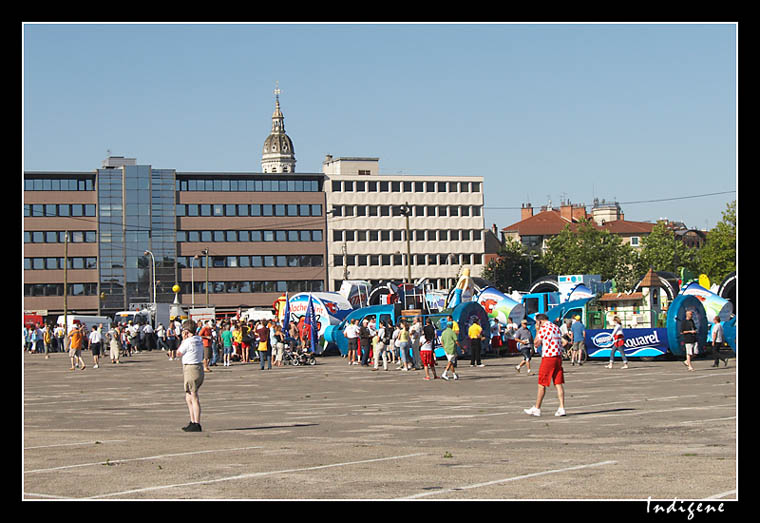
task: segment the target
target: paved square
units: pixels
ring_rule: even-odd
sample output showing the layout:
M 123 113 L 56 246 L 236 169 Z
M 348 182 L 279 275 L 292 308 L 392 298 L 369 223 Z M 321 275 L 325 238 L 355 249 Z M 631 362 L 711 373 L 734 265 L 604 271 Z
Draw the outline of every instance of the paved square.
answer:
M 606 369 L 601 360 L 574 367 L 565 361 L 567 417 L 553 416 L 558 404 L 554 387 L 548 390 L 540 418 L 522 413 L 535 402 L 537 378 L 515 370 L 519 357 L 490 358 L 483 368 L 471 368 L 468 361 L 459 362 L 459 381 L 423 380 L 424 372 L 376 371 L 349 365 L 339 356 L 321 357 L 315 367 L 284 367 L 262 372 L 257 364 L 214 367 L 200 390 L 203 433 L 186 433 L 180 430 L 189 420 L 182 387 L 181 364 L 158 352 L 136 354 L 117 367 L 109 362 L 94 370 L 90 353 L 84 352 L 87 369 L 70 371 L 66 354 L 23 355 L 23 500 L 72 499 L 335 499 L 339 500 L 452 499 L 663 499 L 736 499 L 737 477 L 736 359 L 730 359 L 728 367 L 710 368 L 711 361 L 698 360 L 692 373 L 677 361 L 632 361 L 630 369 Z M 540 359 L 535 357 L 531 365 L 537 370 Z

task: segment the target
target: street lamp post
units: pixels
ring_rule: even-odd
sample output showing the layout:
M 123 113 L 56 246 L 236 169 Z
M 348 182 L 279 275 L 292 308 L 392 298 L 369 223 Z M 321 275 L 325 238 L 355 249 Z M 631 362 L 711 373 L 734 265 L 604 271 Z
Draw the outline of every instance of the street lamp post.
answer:
M 155 323 L 155 319 L 157 310 L 156 290 L 155 267 L 155 258 L 153 254 L 150 250 L 146 250 L 144 254 L 146 255 L 150 255 L 152 260 L 152 271 L 153 293 L 153 311 L 152 315 Z
M 193 307 L 195 306 L 194 295 L 194 269 L 195 261 L 199 259 L 197 254 L 193 256 L 191 263 L 191 302 Z
M 208 259 L 209 249 L 205 248 L 201 253 L 205 255 L 205 289 L 206 307 L 210 306 L 209 305 L 208 274 Z

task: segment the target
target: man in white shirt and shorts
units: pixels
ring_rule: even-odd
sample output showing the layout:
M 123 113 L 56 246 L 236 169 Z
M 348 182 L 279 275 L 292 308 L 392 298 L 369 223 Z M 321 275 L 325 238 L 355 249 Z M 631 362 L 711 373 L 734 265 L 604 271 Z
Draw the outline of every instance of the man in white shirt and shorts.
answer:
M 190 416 L 190 423 L 181 429 L 186 432 L 201 432 L 200 418 L 201 410 L 198 391 L 204 380 L 203 360 L 204 356 L 204 346 L 200 336 L 195 335 L 196 328 L 195 321 L 187 320 L 182 323 L 182 341 L 177 350 L 177 355 L 182 358 L 185 397 Z

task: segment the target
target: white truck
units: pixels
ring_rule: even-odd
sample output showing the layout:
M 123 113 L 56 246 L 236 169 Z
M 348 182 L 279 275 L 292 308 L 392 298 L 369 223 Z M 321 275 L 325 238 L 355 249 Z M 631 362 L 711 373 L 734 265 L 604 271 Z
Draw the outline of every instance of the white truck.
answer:
M 108 317 L 102 316 L 95 316 L 72 314 L 68 314 L 66 317 L 66 332 L 69 332 L 73 324 L 83 324 L 88 332 L 92 329 L 93 326 L 99 327 L 102 324 L 104 332 L 110 327 L 111 321 Z M 64 316 L 60 315 L 57 319 L 57 324 L 64 325 Z
M 121 323 L 127 323 L 130 321 L 141 324 L 148 322 L 155 328 L 160 323 L 165 327 L 169 324 L 170 318 L 170 311 L 173 304 L 169 303 L 157 303 L 155 314 L 154 313 L 152 303 L 141 303 L 139 304 L 130 304 L 130 310 L 117 312 L 114 316 L 114 321 Z

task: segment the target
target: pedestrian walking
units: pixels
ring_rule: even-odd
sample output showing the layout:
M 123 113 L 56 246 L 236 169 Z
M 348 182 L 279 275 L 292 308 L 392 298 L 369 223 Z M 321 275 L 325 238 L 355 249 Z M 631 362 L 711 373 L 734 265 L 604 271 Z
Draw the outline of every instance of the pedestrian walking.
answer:
M 533 352 L 533 337 L 528 327 L 528 323 L 526 319 L 523 319 L 520 326 L 513 335 L 523 359 L 516 367 L 518 374 L 525 365 L 528 371 L 526 375 L 532 375 L 530 364 Z
M 171 321 L 166 329 L 165 338 L 167 356 L 170 361 L 177 359 L 177 349 L 180 343 L 181 335 L 181 325 L 176 322 Z
M 453 321 L 448 320 L 445 328 L 441 335 L 441 341 L 447 360 L 447 364 L 441 376 L 444 380 L 449 380 L 448 372 L 451 372 L 454 380 L 460 379 L 456 372 L 457 354 L 457 347 L 460 346 L 457 333 L 453 329 Z
M 439 379 L 436 374 L 435 363 L 434 347 L 436 335 L 435 329 L 430 318 L 427 318 L 423 331 L 420 348 L 420 356 L 421 362 L 425 371 L 425 380 L 431 380 L 429 371 L 432 371 L 433 379 Z
M 536 402 L 534 406 L 523 411 L 528 415 L 541 416 L 541 406 L 545 396 L 546 388 L 551 386 L 552 380 L 556 388 L 559 401 L 559 407 L 554 416 L 565 416 L 564 389 L 564 377 L 562 364 L 560 332 L 559 327 L 550 322 L 544 313 L 535 315 L 537 332 L 534 346 L 542 348 L 541 355 L 541 361 L 538 373 L 538 388 Z
M 720 354 L 720 350 L 725 342 L 724 337 L 722 325 L 721 325 L 719 316 L 715 316 L 713 319 L 713 324 L 710 337 L 714 362 L 712 367 L 719 367 L 719 362 L 721 359 L 726 367 L 728 362 L 728 357 L 722 357 Z
M 268 363 L 267 370 L 271 370 L 271 363 L 269 345 L 270 330 L 263 322 L 259 322 L 259 326 L 255 330 L 258 342 L 257 349 L 260 362 L 260 370 L 265 370 L 265 365 Z
M 357 324 L 357 319 L 352 319 L 346 326 L 344 330 L 344 335 L 348 341 L 348 364 L 351 365 L 357 364 L 357 354 L 359 346 L 359 328 Z
M 422 367 L 421 362 L 420 346 L 422 342 L 423 325 L 421 317 L 417 316 L 410 328 L 410 343 L 412 351 L 411 356 L 414 370 L 421 370 Z
M 274 365 L 279 367 L 283 367 L 283 360 L 285 341 L 285 334 L 280 324 L 276 323 L 274 326 L 274 332 L 273 336 L 274 340 Z
M 385 322 L 380 322 L 379 325 L 376 336 L 376 341 L 373 353 L 374 365 L 373 370 L 375 371 L 379 370 L 379 361 L 382 360 L 384 370 L 388 372 L 388 362 L 387 351 L 391 343 L 392 331 L 390 326 Z
M 49 352 L 52 350 L 52 346 L 54 338 L 52 330 L 49 324 L 46 324 L 43 330 L 42 335 L 44 347 L 45 359 L 49 359 Z
M 361 366 L 368 366 L 369 357 L 370 349 L 370 340 L 372 336 L 369 327 L 369 323 L 367 319 L 363 320 L 359 329 L 359 339 L 361 355 Z
M 225 322 L 223 325 L 221 334 L 223 357 L 223 366 L 227 367 L 231 365 L 230 360 L 233 350 L 233 338 L 229 323 Z
M 92 330 L 88 337 L 88 347 L 92 354 L 93 358 L 93 368 L 99 368 L 99 360 L 100 352 L 101 348 L 102 338 L 101 334 L 97 326 L 93 325 Z
M 121 330 L 117 322 L 113 322 L 107 334 L 107 338 L 109 347 L 109 354 L 112 364 L 120 364 L 120 353 L 122 349 L 121 338 Z
M 183 366 L 183 383 L 186 403 L 188 407 L 190 418 L 190 423 L 181 429 L 186 432 L 203 432 L 200 424 L 201 412 L 201 406 L 198 392 L 204 380 L 204 363 L 205 349 L 201 337 L 196 334 L 196 323 L 192 320 L 185 320 L 182 325 L 182 341 L 176 352 L 181 357 Z
M 198 333 L 198 335 L 202 341 L 204 351 L 203 358 L 203 368 L 204 372 L 212 372 L 209 366 L 212 356 L 212 333 L 211 320 L 207 320 Z
M 411 337 L 406 322 L 402 320 L 399 325 L 399 331 L 397 336 L 397 340 L 399 352 L 399 358 L 401 362 L 401 371 L 409 371 L 413 366 L 410 360 L 411 356 L 409 350 L 411 342 Z
M 695 323 L 693 319 L 693 313 L 691 310 L 687 310 L 685 314 L 685 319 L 681 322 L 680 331 L 686 354 L 686 358 L 684 362 L 690 372 L 695 370 L 692 364 L 692 357 L 698 355 L 697 331 Z
M 84 331 L 84 325 L 80 324 L 74 324 L 68 336 L 69 342 L 69 354 L 71 362 L 71 366 L 70 370 L 75 370 L 76 366 L 79 366 L 83 371 L 86 367 L 84 361 L 82 358 L 81 351 L 84 345 L 86 335 Z
M 623 360 L 623 364 L 622 369 L 628 369 L 628 361 L 624 349 L 625 340 L 620 319 L 618 316 L 614 316 L 613 319 L 613 332 L 612 330 L 613 345 L 610 350 L 610 358 L 609 363 L 605 368 L 613 368 L 615 354 L 619 351 Z
M 571 360 L 572 365 L 575 365 L 576 360 L 579 366 L 583 365 L 582 357 L 586 349 L 585 344 L 585 325 L 582 323 L 580 315 L 576 315 L 570 329 L 572 337 Z
M 477 318 L 475 318 L 468 330 L 468 335 L 470 343 L 470 366 L 472 367 L 476 366 L 481 367 L 485 366 L 481 360 L 482 342 L 485 338 L 482 327 L 481 327 Z

